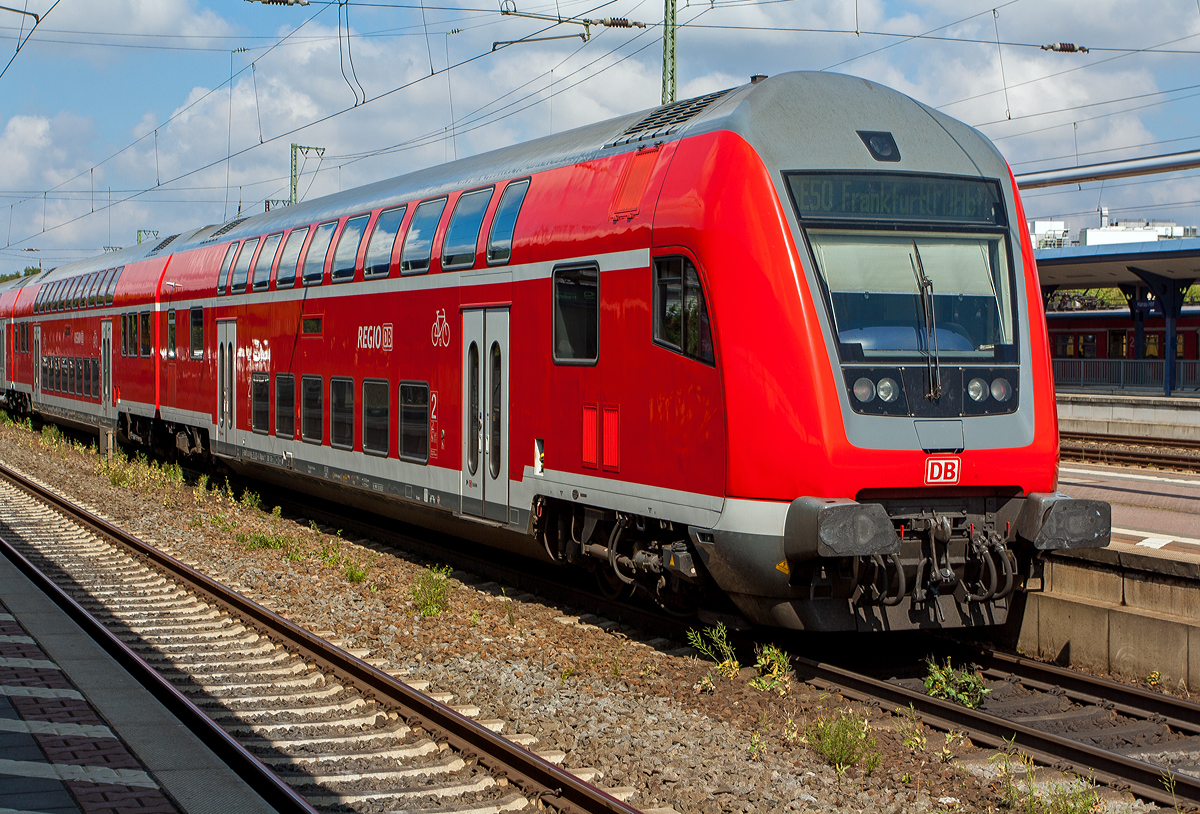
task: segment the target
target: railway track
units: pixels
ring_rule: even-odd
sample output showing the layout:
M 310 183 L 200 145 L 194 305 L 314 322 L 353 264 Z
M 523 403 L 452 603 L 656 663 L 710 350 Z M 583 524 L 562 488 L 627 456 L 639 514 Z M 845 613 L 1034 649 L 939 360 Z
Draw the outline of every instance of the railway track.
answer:
M 472 722 L 437 704 L 428 718 L 418 707 L 420 694 L 236 594 L 220 599 L 221 588 L 180 563 L 160 577 L 144 568 L 172 558 L 152 548 L 128 547 L 119 531 L 84 513 L 80 521 L 117 545 L 96 537 L 49 510 L 27 509 L 23 536 L 62 528 L 91 541 L 64 541 L 70 552 L 57 554 L 59 581 L 85 585 L 99 572 L 117 569 L 137 587 L 84 599 L 166 676 L 172 683 L 217 720 L 244 748 L 317 808 L 341 804 L 373 811 L 369 798 L 420 810 L 411 798 L 382 796 L 408 782 L 449 795 L 438 799 L 426 793 L 427 811 L 495 811 L 535 802 L 582 811 L 631 811 L 596 788 L 589 792 L 600 804 L 589 808 L 568 797 L 570 789 L 544 781 L 554 766 L 539 761 L 540 772 L 505 767 L 501 758 L 488 757 L 479 740 L 499 740 L 485 727 L 468 738 L 455 729 Z M 973 710 L 926 695 L 908 654 L 907 673 L 895 678 L 841 660 L 794 659 L 797 678 L 891 710 L 912 706 L 931 727 L 962 732 L 979 745 L 1002 749 L 1016 748 L 1044 764 L 1073 771 L 1161 804 L 1200 806 L 1200 705 L 1012 656 L 929 639 L 925 651 L 959 664 L 978 663 L 992 693 L 983 709 Z M 309 503 L 304 513 L 396 545 L 430 545 L 429 541 L 380 528 L 363 519 L 350 520 Z M 487 562 L 485 557 L 466 563 L 459 547 L 459 567 L 470 567 L 519 587 L 523 580 L 536 582 L 540 593 L 553 595 L 556 589 L 544 576 Z M 204 642 L 208 655 L 190 658 L 201 642 L 177 640 L 171 611 L 141 607 L 147 597 L 156 597 L 191 617 L 185 628 Z M 595 597 L 606 613 L 646 624 L 648 611 Z M 460 777 L 484 786 L 456 799 L 450 795 L 468 785 Z M 72 510 L 50 494 L 40 495 L 65 516 Z M 1174 799 L 1163 785 L 1164 771 L 1175 775 Z M 14 494 L 0 482 L 0 501 Z M 565 773 L 574 783 L 588 787 L 579 777 Z M 72 559 L 78 575 L 67 577 Z M 29 552 L 50 562 L 50 554 Z M 564 595 L 579 588 L 563 585 Z
M 912 672 L 911 644 L 901 676 L 839 658 L 839 664 L 796 658 L 799 677 L 865 702 L 879 704 L 889 711 L 911 705 L 928 726 L 965 733 L 976 744 L 1004 750 L 1020 750 L 1039 763 L 1083 775 L 1162 805 L 1200 808 L 1200 705 L 1163 694 L 990 650 L 960 645 L 931 636 L 922 642 L 932 657 L 959 665 L 977 665 L 990 692 L 983 707 L 974 709 L 926 695 L 922 679 Z M 1173 795 L 1163 783 L 1173 776 Z
M 844 647 L 831 647 L 829 658 L 793 659 L 799 679 L 893 710 L 911 705 L 931 727 L 967 733 L 977 744 L 999 749 L 1019 749 L 1040 763 L 1073 771 L 1163 805 L 1182 803 L 1200 807 L 1200 706 L 1164 695 L 998 652 L 961 646 L 940 638 L 926 637 L 924 651 L 957 664 L 978 663 L 991 691 L 988 704 L 978 711 L 926 695 L 921 679 L 914 679 L 912 650 L 900 658 L 902 677 L 889 678 L 865 665 L 852 665 L 844 659 Z M 439 545 L 434 536 L 420 530 L 398 532 L 361 514 L 351 518 L 318 500 L 300 504 L 284 492 L 272 492 L 269 503 L 281 503 L 290 511 L 377 541 L 442 560 L 468 571 L 538 591 L 540 595 L 571 604 L 580 602 L 578 585 L 563 585 L 551 566 L 540 570 L 534 562 L 517 569 L 483 549 L 475 555 L 459 540 L 453 548 Z M 682 620 L 627 603 L 596 596 L 587 600 L 601 614 L 682 639 L 697 620 Z M 822 647 L 800 634 L 788 649 L 795 654 Z M 1176 776 L 1174 798 L 1162 784 L 1164 770 Z M 743 645 L 749 650 L 756 642 L 752 631 Z
M 1130 436 L 1097 435 L 1076 433 L 1060 433 L 1060 450 L 1065 458 L 1095 463 L 1112 463 L 1200 471 L 1200 455 L 1189 454 L 1183 450 L 1200 450 L 1200 441 L 1174 440 L 1168 442 Z
M 123 648 L 151 666 L 162 680 L 159 692 L 174 693 L 174 707 L 194 710 L 208 720 L 207 742 L 221 741 L 240 773 L 256 775 L 255 788 L 275 783 L 275 795 L 293 810 L 394 810 L 467 814 L 547 808 L 575 812 L 636 812 L 587 780 L 601 774 L 594 770 L 567 771 L 555 765 L 566 757 L 560 752 L 537 753 L 533 738 L 510 732 L 513 741 L 501 736 L 505 721 L 472 721 L 473 710 L 449 707 L 227 588 L 8 468 L 0 466 L 0 499 L 6 510 L 0 533 L 14 558 L 43 574 L 42 584 L 55 583 L 77 608 L 95 618 Z

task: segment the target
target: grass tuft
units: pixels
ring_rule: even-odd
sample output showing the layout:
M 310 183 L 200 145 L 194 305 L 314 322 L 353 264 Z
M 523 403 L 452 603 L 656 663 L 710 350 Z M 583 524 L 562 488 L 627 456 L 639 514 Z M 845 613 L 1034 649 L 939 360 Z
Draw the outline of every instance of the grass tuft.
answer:
M 423 617 L 438 616 L 449 608 L 449 601 L 451 586 L 448 578 L 453 569 L 448 565 L 439 567 L 435 565 L 427 568 L 419 574 L 410 591 L 411 599 Z

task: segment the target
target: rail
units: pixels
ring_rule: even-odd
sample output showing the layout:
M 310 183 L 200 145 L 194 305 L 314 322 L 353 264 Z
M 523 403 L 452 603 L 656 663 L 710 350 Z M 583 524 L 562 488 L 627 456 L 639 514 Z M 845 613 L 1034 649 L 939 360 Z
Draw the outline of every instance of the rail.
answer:
M 1060 433 L 1060 452 L 1063 458 L 1085 462 L 1123 464 L 1200 471 L 1200 455 L 1190 454 L 1184 450 L 1200 449 L 1200 441 L 1157 439 L 1125 436 L 1075 433 Z

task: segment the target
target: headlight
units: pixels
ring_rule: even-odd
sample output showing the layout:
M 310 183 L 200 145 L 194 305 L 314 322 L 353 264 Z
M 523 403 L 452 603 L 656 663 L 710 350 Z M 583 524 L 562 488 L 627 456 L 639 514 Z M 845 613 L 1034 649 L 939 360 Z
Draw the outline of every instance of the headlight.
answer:
M 967 386 L 967 392 L 971 399 L 976 402 L 982 402 L 987 398 L 988 392 L 988 385 L 986 381 L 978 377 L 970 380 Z
M 1006 378 L 1001 377 L 992 381 L 991 386 L 991 393 L 993 398 L 997 401 L 1002 403 L 1008 401 L 1011 397 L 1013 392 L 1013 388 Z
M 899 394 L 899 387 L 895 381 L 891 378 L 885 377 L 878 382 L 877 391 L 880 400 L 886 403 L 890 403 L 896 400 Z
M 875 384 L 868 378 L 863 377 L 856 380 L 853 387 L 853 391 L 856 398 L 863 403 L 868 403 L 875 397 L 876 391 Z

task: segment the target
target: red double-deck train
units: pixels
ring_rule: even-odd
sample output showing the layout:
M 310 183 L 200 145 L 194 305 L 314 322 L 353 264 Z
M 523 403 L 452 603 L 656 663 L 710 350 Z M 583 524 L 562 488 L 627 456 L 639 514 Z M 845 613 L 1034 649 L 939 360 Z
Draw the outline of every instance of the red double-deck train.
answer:
M 995 624 L 1005 620 L 1016 587 L 1040 550 L 1106 544 L 1110 529 L 1108 505 L 1056 494 L 1058 439 L 1050 360 L 1036 270 L 1016 188 L 1004 159 L 980 133 L 896 92 L 856 77 L 794 72 L 466 159 L 350 191 L 71 264 L 12 284 L 0 296 L 5 324 L 4 388 L 9 408 L 87 428 L 113 428 L 129 442 L 222 461 L 235 470 L 596 574 L 605 590 L 642 592 L 679 613 L 715 607 L 725 595 L 754 623 L 816 630 L 869 630 Z

